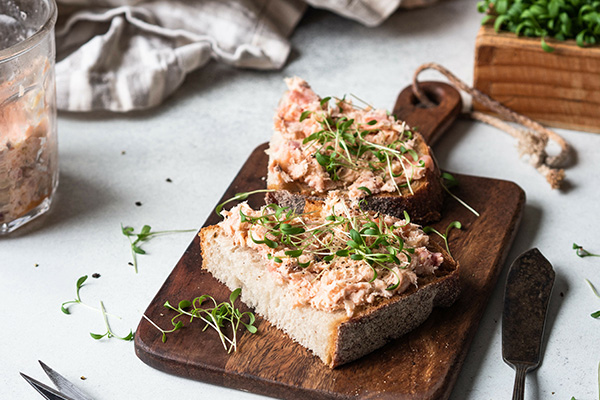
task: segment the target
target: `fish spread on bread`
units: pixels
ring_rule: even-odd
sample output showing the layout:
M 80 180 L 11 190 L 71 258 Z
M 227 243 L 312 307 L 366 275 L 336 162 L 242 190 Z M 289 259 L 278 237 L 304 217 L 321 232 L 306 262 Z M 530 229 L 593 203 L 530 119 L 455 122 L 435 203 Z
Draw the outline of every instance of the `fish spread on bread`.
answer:
M 360 210 L 360 206 L 351 207 L 333 190 L 322 204 L 313 204 L 313 210 L 298 214 L 289 209 L 270 204 L 254 211 L 247 203 L 242 203 L 223 213 L 225 219 L 218 224 L 226 234 L 231 236 L 235 245 L 253 249 L 262 256 L 265 268 L 276 276 L 277 280 L 285 284 L 296 297 L 298 305 L 307 304 L 317 309 L 328 311 L 345 310 L 348 316 L 352 316 L 356 308 L 373 303 L 379 298 L 389 298 L 404 291 L 411 285 L 417 285 L 417 276 L 432 275 L 443 260 L 441 253 L 430 251 L 427 247 L 430 238 L 415 224 L 393 217 Z
M 430 149 L 420 134 L 384 110 L 357 106 L 350 99 L 342 98 L 335 99 L 319 97 L 304 80 L 297 78 L 286 79 L 288 90 L 282 97 L 274 118 L 274 133 L 270 141 L 267 186 L 279 192 L 269 196 L 270 200 L 286 206 L 295 206 L 299 212 L 303 204 L 298 204 L 298 197 L 324 199 L 330 190 L 339 190 L 344 197 L 352 200 L 366 198 L 367 202 L 365 208 L 401 217 L 405 210 L 419 223 L 430 222 L 439 219 L 443 195 L 439 172 Z
M 269 146 L 266 205 L 256 210 L 244 202 L 220 214 L 225 219 L 217 224 L 203 228 L 199 233 L 203 267 L 230 289 L 241 288 L 243 301 L 272 324 L 281 329 L 332 368 L 357 359 L 416 328 L 426 320 L 434 307 L 451 305 L 459 295 L 458 264 L 439 244 L 432 243 L 418 224 L 440 219 L 443 194 L 439 169 L 423 137 L 383 110 L 355 106 L 347 99 L 322 99 L 300 78 L 287 79 L 288 90 L 281 101 L 275 117 L 275 132 Z
M 243 301 L 271 323 L 286 332 L 290 337 L 310 350 L 332 368 L 359 358 L 417 327 L 427 318 L 435 306 L 450 306 L 459 294 L 458 277 L 458 263 L 437 244 L 431 243 L 419 226 L 406 220 L 361 209 L 362 201 L 349 202 L 334 191 L 322 202 L 307 201 L 304 212 L 299 214 L 292 208 L 269 204 L 255 211 L 245 202 L 223 212 L 224 220 L 215 225 L 203 228 L 199 234 L 202 253 L 202 267 L 231 289 L 241 288 Z
M 397 192 L 400 186 L 410 187 L 410 183 L 423 177 L 427 169 L 434 169 L 433 159 L 428 155 L 414 152 L 415 136 L 405 123 L 397 120 L 382 109 L 374 109 L 369 106 L 360 109 L 348 99 L 338 99 L 333 106 L 327 101 L 323 101 L 310 87 L 307 82 L 299 78 L 286 79 L 289 89 L 282 98 L 274 119 L 276 136 L 271 143 L 268 173 L 269 184 L 280 186 L 293 181 L 306 184 L 317 193 L 347 187 L 349 198 L 365 197 L 368 192 L 358 188 L 365 187 L 373 194 L 384 192 Z M 328 170 L 329 165 L 323 165 L 333 157 L 338 158 Z

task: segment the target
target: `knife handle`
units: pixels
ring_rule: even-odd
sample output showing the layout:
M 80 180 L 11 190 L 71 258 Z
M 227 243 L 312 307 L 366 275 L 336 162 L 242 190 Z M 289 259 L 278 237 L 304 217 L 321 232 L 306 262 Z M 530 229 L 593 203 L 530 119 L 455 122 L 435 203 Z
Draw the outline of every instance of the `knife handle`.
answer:
M 525 365 L 521 365 L 517 364 L 515 367 L 516 374 L 515 379 L 512 400 L 524 400 L 525 381 L 525 377 L 528 369 Z

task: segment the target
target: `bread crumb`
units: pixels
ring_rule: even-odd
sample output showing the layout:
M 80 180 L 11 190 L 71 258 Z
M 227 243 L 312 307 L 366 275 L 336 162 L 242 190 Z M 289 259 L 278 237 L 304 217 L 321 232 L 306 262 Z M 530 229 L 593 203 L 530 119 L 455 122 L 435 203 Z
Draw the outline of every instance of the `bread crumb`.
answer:
M 85 380 L 88 379 L 84 376 L 81 376 L 80 378 L 81 380 Z

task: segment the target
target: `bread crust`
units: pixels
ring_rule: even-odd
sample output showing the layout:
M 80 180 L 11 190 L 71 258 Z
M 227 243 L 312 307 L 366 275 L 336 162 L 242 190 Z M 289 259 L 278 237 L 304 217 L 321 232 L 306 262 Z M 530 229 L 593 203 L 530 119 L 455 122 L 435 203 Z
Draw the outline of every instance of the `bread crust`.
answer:
M 412 193 L 408 187 L 400 187 L 400 193 L 394 192 L 384 192 L 365 197 L 364 209 L 382 213 L 404 219 L 404 210 L 408 213 L 413 223 L 422 224 L 434 222 L 440 219 L 444 195 L 443 187 L 441 181 L 441 174 L 431 148 L 426 144 L 422 136 L 415 132 L 415 150 L 421 156 L 430 156 L 433 160 L 434 169 L 427 169 L 424 176 L 411 184 Z M 299 213 L 303 212 L 305 200 L 324 200 L 327 196 L 327 192 L 316 192 L 306 185 L 299 182 L 291 182 L 284 185 L 275 185 L 267 182 L 267 187 L 276 191 L 266 193 L 266 203 L 274 203 L 286 207 L 292 207 Z M 347 197 L 347 188 L 341 188 L 340 192 Z
M 351 318 L 341 311 L 330 313 L 331 324 L 334 328 L 327 331 L 323 338 L 327 343 L 323 351 L 318 351 L 302 342 L 295 334 L 296 325 L 290 324 L 274 323 L 266 317 L 267 312 L 262 312 L 269 302 L 260 298 L 249 298 L 250 294 L 243 289 L 241 298 L 247 305 L 256 307 L 257 312 L 270 322 L 286 332 L 291 338 L 307 347 L 325 363 L 332 368 L 351 362 L 383 346 L 391 340 L 398 338 L 422 324 L 437 306 L 446 307 L 451 305 L 459 295 L 459 265 L 446 251 L 436 244 L 429 244 L 430 250 L 443 253 L 444 261 L 433 276 L 418 278 L 418 287 L 412 286 L 406 291 L 387 299 L 381 299 L 378 303 L 360 307 Z M 234 250 L 229 252 L 215 239 L 219 237 L 233 242 L 218 225 L 203 228 L 200 232 L 203 267 L 232 290 L 245 285 L 244 278 L 250 281 L 264 279 L 264 266 L 258 262 L 253 268 L 251 276 L 241 277 L 236 274 L 236 255 L 238 251 L 255 252 L 251 249 L 233 246 Z M 220 261 L 218 268 L 228 271 L 215 271 L 208 267 L 211 257 L 215 252 L 228 257 L 226 266 Z M 327 313 L 312 308 L 308 304 L 296 307 L 306 312 Z M 288 292 L 283 283 L 280 289 L 282 294 Z M 230 280 L 226 273 L 235 274 Z
M 371 305 L 360 310 L 351 318 L 339 325 L 330 367 L 334 368 L 359 358 L 381 347 L 390 341 L 399 338 L 422 324 L 430 315 L 434 307 L 447 307 L 453 304 L 460 294 L 459 277 L 459 264 L 439 246 L 433 244 L 427 247 L 432 251 L 443 252 L 444 262 L 437 271 L 435 276 L 418 279 L 418 287 L 413 286 L 407 291 L 388 299 L 384 299 L 375 305 Z

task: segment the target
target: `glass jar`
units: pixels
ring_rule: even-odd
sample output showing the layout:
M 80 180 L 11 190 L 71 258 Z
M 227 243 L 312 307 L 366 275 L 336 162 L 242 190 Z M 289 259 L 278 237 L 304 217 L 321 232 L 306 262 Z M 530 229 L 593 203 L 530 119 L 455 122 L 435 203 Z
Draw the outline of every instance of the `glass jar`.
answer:
M 49 208 L 58 183 L 58 153 L 56 123 L 55 64 L 54 27 L 58 10 L 54 0 L 0 0 L 0 235 L 8 233 L 34 218 L 46 212 Z

